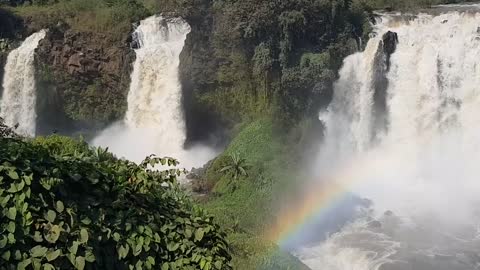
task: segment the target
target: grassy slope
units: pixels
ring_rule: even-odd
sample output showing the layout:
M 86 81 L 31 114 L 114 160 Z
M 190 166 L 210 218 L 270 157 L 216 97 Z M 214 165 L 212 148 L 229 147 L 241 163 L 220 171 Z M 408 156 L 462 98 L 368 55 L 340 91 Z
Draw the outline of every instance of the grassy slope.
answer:
M 238 269 L 307 269 L 300 262 L 291 256 L 280 251 L 276 245 L 265 240 L 261 237 L 268 229 L 269 223 L 274 217 L 275 195 L 281 193 L 279 187 L 286 188 L 289 172 L 289 168 L 293 167 L 289 160 L 282 136 L 276 136 L 274 127 L 271 121 L 267 119 L 261 119 L 245 125 L 222 155 L 218 157 L 207 173 L 209 179 L 220 179 L 215 183 L 214 195 L 204 202 L 204 207 L 217 218 L 217 223 L 230 230 L 228 238 L 233 247 L 234 255 L 234 266 Z M 228 176 L 223 175 L 218 172 L 228 156 L 235 153 L 246 159 L 250 166 L 248 176 L 234 181 Z

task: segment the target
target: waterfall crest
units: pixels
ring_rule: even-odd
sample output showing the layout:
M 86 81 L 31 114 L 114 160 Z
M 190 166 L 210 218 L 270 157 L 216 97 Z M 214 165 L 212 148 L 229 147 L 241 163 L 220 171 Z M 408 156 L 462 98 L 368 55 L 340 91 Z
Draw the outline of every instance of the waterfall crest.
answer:
M 18 134 L 26 136 L 34 136 L 36 131 L 36 99 L 37 95 L 35 85 L 34 53 L 39 43 L 46 35 L 46 30 L 42 30 L 31 35 L 22 43 L 20 47 L 10 52 L 7 59 L 3 81 L 3 92 L 0 104 L 0 115 L 8 126 L 13 127 L 18 126 L 15 130 Z
M 385 269 L 458 270 L 477 269 L 479 264 L 480 240 L 479 236 L 480 214 L 480 174 L 477 163 L 480 158 L 480 69 L 480 14 L 476 12 L 450 12 L 439 15 L 420 14 L 413 16 L 384 15 L 375 26 L 375 36 L 371 38 L 365 51 L 346 58 L 335 88 L 332 104 L 319 115 L 326 127 L 325 139 L 322 145 L 317 169 L 319 175 L 334 178 L 339 172 L 353 170 L 354 179 L 340 180 L 352 193 L 372 201 L 373 206 L 354 222 L 332 236 L 322 244 L 300 250 L 297 255 L 313 269 L 332 270 L 370 270 Z M 389 69 L 375 67 L 382 52 L 382 36 L 389 31 L 397 33 L 399 41 L 396 50 L 389 58 Z M 388 82 L 384 95 L 386 111 L 379 115 L 374 97 L 378 78 L 384 76 Z M 385 127 L 380 129 L 375 122 L 377 117 L 384 117 Z M 378 71 L 387 73 L 378 76 Z

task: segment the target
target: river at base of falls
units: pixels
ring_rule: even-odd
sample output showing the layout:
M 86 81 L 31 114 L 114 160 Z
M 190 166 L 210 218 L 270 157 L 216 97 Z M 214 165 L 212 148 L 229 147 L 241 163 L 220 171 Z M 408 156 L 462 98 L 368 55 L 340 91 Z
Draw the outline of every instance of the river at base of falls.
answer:
M 376 35 L 370 40 L 365 51 L 348 57 L 345 61 L 335 88 L 333 103 L 319 115 L 326 127 L 325 139 L 321 147 L 316 169 L 317 179 L 333 179 L 348 170 L 353 179 L 341 182 L 349 192 L 373 202 L 369 208 L 357 208 L 358 213 L 344 228 L 333 232 L 322 242 L 297 248 L 293 253 L 313 270 L 480 270 L 480 172 L 478 163 L 480 159 L 480 42 L 480 16 L 478 12 L 469 12 L 450 11 L 439 15 L 418 14 L 413 16 L 383 15 L 374 27 Z M 381 58 L 382 36 L 388 31 L 397 32 L 399 41 L 396 51 L 391 55 L 389 68 L 375 68 L 380 64 L 385 64 L 385 59 Z M 385 86 L 385 112 L 377 112 L 375 95 L 378 90 L 378 72 L 383 72 L 388 82 Z M 380 127 L 377 121 L 379 116 L 386 118 Z M 311 231 L 311 235 L 326 233 Z

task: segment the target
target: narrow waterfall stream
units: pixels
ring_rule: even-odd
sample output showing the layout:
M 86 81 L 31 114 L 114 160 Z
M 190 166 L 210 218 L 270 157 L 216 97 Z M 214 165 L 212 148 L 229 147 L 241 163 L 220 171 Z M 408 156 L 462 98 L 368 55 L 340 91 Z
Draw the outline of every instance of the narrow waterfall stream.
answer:
M 35 85 L 34 53 L 39 43 L 46 35 L 46 30 L 42 30 L 31 35 L 22 43 L 20 47 L 9 53 L 7 60 L 3 81 L 3 92 L 0 103 L 0 117 L 4 119 L 6 124 L 11 127 L 16 127 L 15 131 L 19 134 L 32 137 L 35 136 L 36 128 L 36 103 L 37 95 Z

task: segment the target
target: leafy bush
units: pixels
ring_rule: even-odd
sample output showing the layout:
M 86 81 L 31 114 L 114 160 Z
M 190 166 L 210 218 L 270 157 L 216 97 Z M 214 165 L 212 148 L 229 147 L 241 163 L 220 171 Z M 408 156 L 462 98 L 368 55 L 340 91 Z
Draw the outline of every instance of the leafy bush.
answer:
M 59 137 L 37 139 L 33 142 L 26 142 L 15 139 L 0 138 L 0 258 L 0 269 L 216 269 L 231 269 L 228 248 L 223 234 L 210 216 L 206 215 L 202 210 L 192 206 L 176 185 L 176 177 L 181 171 L 174 169 L 163 171 L 154 171 L 151 167 L 158 164 L 174 166 L 178 164 L 175 159 L 148 157 L 140 166 L 125 160 L 119 160 L 103 149 L 87 149 L 85 143 Z

